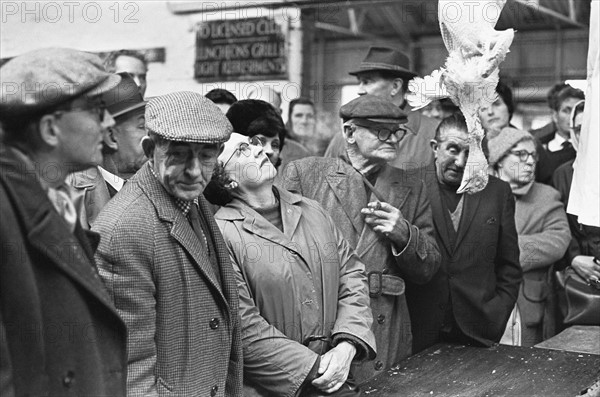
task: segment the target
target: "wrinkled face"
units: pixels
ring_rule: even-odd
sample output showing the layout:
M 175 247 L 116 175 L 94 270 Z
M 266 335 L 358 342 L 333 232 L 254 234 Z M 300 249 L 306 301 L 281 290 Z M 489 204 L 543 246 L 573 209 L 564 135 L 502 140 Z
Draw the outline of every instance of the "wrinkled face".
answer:
M 84 98 L 77 98 L 61 110 L 54 112 L 54 122 L 58 139 L 57 152 L 64 164 L 69 164 L 73 171 L 81 170 L 102 164 L 103 158 L 102 152 L 103 144 L 103 135 L 106 129 L 115 125 L 115 121 L 105 109 L 99 98 L 90 99 Z
M 449 186 L 456 187 L 460 185 L 469 153 L 468 136 L 467 132 L 463 130 L 454 128 L 448 128 L 444 131 L 441 131 L 440 141 L 432 140 L 431 145 L 434 153 L 436 169 L 436 174 L 439 182 Z
M 516 144 L 509 152 L 498 164 L 500 178 L 505 181 L 514 183 L 518 185 L 524 185 L 532 182 L 535 176 L 535 170 L 537 159 L 537 154 L 535 145 L 532 140 L 526 140 Z
M 356 125 L 353 136 L 359 154 L 368 161 L 375 163 L 385 163 L 393 160 L 397 157 L 400 139 L 397 133 L 391 134 L 385 142 L 379 141 L 378 134 L 379 132 L 376 127 L 368 128 Z
M 257 187 L 263 186 L 266 184 L 271 184 L 276 175 L 276 171 L 274 166 L 269 160 L 264 151 L 262 146 L 251 144 L 249 137 L 236 133 L 232 133 L 230 139 L 225 143 L 223 151 L 218 159 L 224 166 L 225 171 L 230 179 L 237 182 L 240 190 L 252 190 Z
M 272 164 L 275 166 L 279 160 L 281 147 L 279 137 L 275 136 L 276 137 L 268 137 L 261 134 L 257 134 L 256 137 L 259 138 L 263 146 L 263 150 L 266 155 Z
M 120 174 L 132 174 L 138 171 L 146 161 L 146 159 L 141 143 L 142 138 L 146 135 L 145 125 L 144 108 L 142 108 L 117 118 L 114 138 L 117 142 L 118 146 L 118 150 L 115 157 L 117 168 Z
M 298 136 L 306 137 L 310 137 L 314 136 L 316 123 L 315 116 L 315 110 L 311 105 L 307 104 L 296 104 L 292 110 L 291 117 L 293 132 Z
M 359 83 L 359 89 L 358 94 L 363 95 L 368 94 L 373 95 L 392 101 L 393 99 L 393 94 L 392 92 L 394 88 L 393 80 L 386 79 L 376 72 L 365 72 L 357 74 L 357 78 Z
M 581 99 L 570 97 L 563 100 L 558 109 L 558 111 L 553 111 L 553 119 L 557 125 L 557 129 L 560 134 L 561 135 L 566 138 L 569 136 L 570 117 L 572 110 L 575 105 Z
M 486 132 L 493 130 L 499 131 L 503 128 L 508 126 L 510 122 L 510 116 L 508 108 L 502 98 L 499 95 L 496 100 L 488 107 L 481 108 L 479 111 L 479 115 L 483 129 Z
M 144 97 L 147 86 L 146 76 L 147 74 L 147 70 L 146 66 L 143 61 L 137 58 L 131 56 L 121 55 L 116 59 L 115 64 L 115 73 L 127 72 L 132 76 L 136 84 L 139 86 L 142 97 Z
M 159 178 L 161 185 L 165 188 L 168 193 L 177 198 L 187 201 L 193 200 L 201 194 L 211 178 L 216 161 L 221 149 L 220 145 L 214 144 L 188 143 L 171 141 L 163 145 L 157 145 L 153 154 L 153 167 Z

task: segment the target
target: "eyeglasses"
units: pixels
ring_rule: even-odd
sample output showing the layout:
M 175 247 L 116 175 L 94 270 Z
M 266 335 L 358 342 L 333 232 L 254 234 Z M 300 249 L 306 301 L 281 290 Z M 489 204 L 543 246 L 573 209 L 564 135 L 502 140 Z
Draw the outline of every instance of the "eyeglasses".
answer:
M 235 154 L 239 152 L 241 154 L 247 157 L 251 155 L 252 151 L 250 145 L 254 146 L 263 147 L 263 143 L 260 138 L 256 136 L 253 136 L 249 138 L 247 143 L 245 142 L 240 143 L 225 163 L 222 165 L 224 169 L 231 160 Z
M 400 142 L 405 136 L 408 130 L 404 127 L 400 127 L 399 125 L 395 125 L 394 128 L 381 128 L 381 123 L 372 122 L 365 120 L 358 119 L 353 121 L 353 123 L 358 126 L 366 128 L 371 132 L 377 135 L 378 140 L 382 142 L 386 142 L 391 137 L 394 133 Z
M 518 157 L 521 161 L 527 161 L 530 155 L 532 157 L 534 161 L 538 161 L 538 153 L 536 152 L 529 152 L 525 150 L 521 150 L 517 151 L 511 150 L 509 153 L 514 155 Z

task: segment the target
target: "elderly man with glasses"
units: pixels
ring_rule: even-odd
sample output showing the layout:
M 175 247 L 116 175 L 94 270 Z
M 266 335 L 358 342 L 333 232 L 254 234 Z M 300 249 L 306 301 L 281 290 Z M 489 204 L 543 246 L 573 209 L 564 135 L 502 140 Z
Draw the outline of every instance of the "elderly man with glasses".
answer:
M 126 329 L 100 279 L 94 263 L 94 251 L 98 236 L 82 229 L 77 214 L 77 205 L 65 180 L 68 173 L 99 165 L 102 161 L 102 135 L 105 128 L 114 125 L 114 120 L 105 110 L 100 96 L 117 85 L 121 77 L 106 72 L 97 56 L 69 49 L 51 48 L 26 53 L 7 62 L 1 69 L 2 87 L 0 105 L 0 117 L 3 133 L 0 149 L 0 220 L 0 391 L 1 395 L 33 396 L 96 395 L 124 396 L 126 375 Z
M 142 141 L 142 147 L 149 160 L 106 206 L 96 219 L 92 229 L 100 233 L 101 239 L 96 257 L 101 274 L 119 312 L 127 323 L 129 331 L 127 388 L 129 395 L 160 396 L 166 395 L 189 396 L 240 396 L 242 388 L 242 358 L 238 292 L 227 248 L 202 193 L 213 172 L 223 142 L 228 141 L 233 127 L 216 105 L 200 94 L 192 92 L 176 92 L 151 99 L 146 106 L 145 116 L 148 135 Z
M 319 202 L 331 215 L 366 267 L 373 319 L 373 330 L 378 348 L 377 360 L 357 364 L 354 374 L 358 382 L 363 382 L 387 369 L 410 354 L 412 337 L 410 320 L 404 292 L 405 279 L 418 283 L 426 283 L 438 269 L 440 256 L 433 234 L 430 205 L 422 181 L 409 172 L 393 168 L 387 164 L 398 156 L 399 141 L 408 133 L 403 127 L 407 120 L 406 114 L 399 108 L 385 99 L 371 95 L 363 95 L 341 107 L 340 114 L 343 121 L 345 152 L 340 158 L 307 158 L 290 163 L 282 173 L 283 187 Z

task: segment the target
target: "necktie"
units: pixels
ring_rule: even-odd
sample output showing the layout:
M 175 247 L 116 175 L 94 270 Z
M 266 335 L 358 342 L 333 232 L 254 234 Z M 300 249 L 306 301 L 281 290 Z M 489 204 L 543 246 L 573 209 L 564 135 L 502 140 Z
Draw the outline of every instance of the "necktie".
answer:
M 200 219 L 198 210 L 196 204 L 192 203 L 189 210 L 188 214 L 188 218 L 192 227 L 192 228 L 203 246 L 206 250 L 209 256 L 211 255 L 206 236 L 204 231 L 202 227 L 202 224 Z

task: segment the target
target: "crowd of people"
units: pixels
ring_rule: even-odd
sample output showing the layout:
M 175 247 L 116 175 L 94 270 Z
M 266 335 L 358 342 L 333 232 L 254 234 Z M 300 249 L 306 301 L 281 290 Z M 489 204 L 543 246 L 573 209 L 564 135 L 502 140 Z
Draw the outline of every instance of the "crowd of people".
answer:
M 104 62 L 95 55 L 69 49 L 41 49 L 18 56 L 2 66 L 0 173 L 1 234 L 0 269 L 0 389 L 1 395 L 220 396 L 359 396 L 362 385 L 406 358 L 440 342 L 486 347 L 499 343 L 533 347 L 566 327 L 556 302 L 553 272 L 569 266 L 587 282 L 600 285 L 600 229 L 584 225 L 566 211 L 585 103 L 583 91 L 558 83 L 547 96 L 553 122 L 529 133 L 510 124 L 516 106 L 510 87 L 499 82 L 495 102 L 478 113 L 486 135 L 483 148 L 490 166 L 487 187 L 475 194 L 457 194 L 469 155 L 469 131 L 460 110 L 450 100 L 439 99 L 420 111 L 411 109 L 405 100 L 409 81 L 416 76 L 405 53 L 390 48 L 372 47 L 359 66 L 348 71 L 358 79 L 360 96 L 340 106 L 341 129 L 325 148 L 316 128 L 316 106 L 308 97 L 291 100 L 286 124 L 281 117 L 281 95 L 268 86 L 254 90 L 243 100 L 223 88 L 203 94 L 186 90 L 145 99 L 147 64 L 142 55 L 128 50 L 111 53 Z

